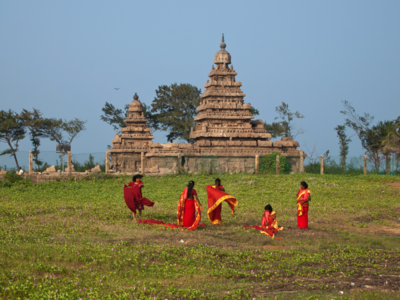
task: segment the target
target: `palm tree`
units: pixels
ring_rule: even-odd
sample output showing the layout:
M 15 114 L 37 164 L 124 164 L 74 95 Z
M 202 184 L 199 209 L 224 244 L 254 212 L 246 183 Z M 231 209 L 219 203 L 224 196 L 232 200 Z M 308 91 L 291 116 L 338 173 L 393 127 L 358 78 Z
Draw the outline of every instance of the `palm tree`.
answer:
M 375 126 L 373 126 L 369 133 L 370 139 L 372 143 L 370 147 L 383 155 L 386 161 L 386 174 L 390 174 L 390 157 L 392 153 L 399 152 L 400 147 L 399 143 L 400 139 L 400 122 L 392 121 L 382 121 Z

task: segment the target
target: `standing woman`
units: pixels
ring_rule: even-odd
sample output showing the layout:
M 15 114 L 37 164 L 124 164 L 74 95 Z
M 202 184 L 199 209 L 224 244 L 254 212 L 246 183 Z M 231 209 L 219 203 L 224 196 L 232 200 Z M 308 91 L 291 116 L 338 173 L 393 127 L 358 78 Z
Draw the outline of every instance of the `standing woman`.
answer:
M 201 220 L 201 216 L 200 209 L 202 209 L 202 206 L 197 196 L 197 192 L 194 188 L 195 181 L 190 181 L 188 185 L 181 194 L 180 199 L 178 203 L 177 214 L 177 218 L 178 226 L 183 227 L 187 227 L 188 230 L 192 230 L 196 229 Z M 195 215 L 197 211 L 197 216 Z
M 308 188 L 308 184 L 306 182 L 302 181 L 300 184 L 300 190 L 298 191 L 297 198 L 297 221 L 298 219 L 297 226 L 301 229 L 308 229 L 308 219 L 309 201 L 311 201 L 311 193 Z

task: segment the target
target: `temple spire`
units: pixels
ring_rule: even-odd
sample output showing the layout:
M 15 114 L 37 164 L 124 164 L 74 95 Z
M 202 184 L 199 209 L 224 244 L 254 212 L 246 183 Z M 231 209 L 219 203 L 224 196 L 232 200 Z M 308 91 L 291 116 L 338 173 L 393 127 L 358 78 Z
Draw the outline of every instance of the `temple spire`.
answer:
M 225 50 L 226 46 L 225 42 L 224 41 L 224 34 L 222 34 L 222 41 L 220 45 L 221 50 Z

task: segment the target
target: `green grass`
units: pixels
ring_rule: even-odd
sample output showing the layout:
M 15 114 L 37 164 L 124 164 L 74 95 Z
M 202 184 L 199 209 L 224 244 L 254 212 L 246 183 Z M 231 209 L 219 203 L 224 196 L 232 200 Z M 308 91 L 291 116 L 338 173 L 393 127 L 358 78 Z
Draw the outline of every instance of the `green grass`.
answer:
M 305 174 L 287 175 L 219 175 L 226 190 L 240 201 L 234 217 L 226 204 L 223 208 L 223 225 L 211 226 L 203 210 L 202 221 L 208 225 L 193 232 L 186 232 L 155 226 L 134 224 L 123 199 L 122 184 L 129 181 L 128 177 L 74 181 L 33 184 L 22 181 L 0 188 L 0 299 L 132 299 L 380 299 L 400 299 L 397 292 L 400 285 L 400 213 L 400 191 L 386 184 L 400 178 L 385 176 L 350 176 Z M 215 177 L 209 175 L 145 177 L 143 194 L 157 204 L 152 208 L 146 208 L 143 218 L 151 218 L 170 223 L 176 223 L 176 208 L 180 193 L 191 178 L 196 182 L 195 188 L 204 206 L 207 202 L 205 185 L 213 183 Z M 301 231 L 296 228 L 296 194 L 301 180 L 307 181 L 313 194 L 310 208 L 310 231 Z M 287 229 L 277 234 L 282 240 L 271 240 L 255 230 L 245 230 L 242 225 L 259 225 L 264 206 L 269 202 L 277 212 L 278 223 Z M 181 238 L 188 243 L 180 243 Z

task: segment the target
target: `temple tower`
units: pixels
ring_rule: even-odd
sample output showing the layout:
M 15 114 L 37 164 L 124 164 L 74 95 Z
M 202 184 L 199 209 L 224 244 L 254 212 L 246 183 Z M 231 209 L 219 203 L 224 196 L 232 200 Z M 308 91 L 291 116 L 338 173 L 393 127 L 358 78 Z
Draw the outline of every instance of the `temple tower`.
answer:
M 150 133 L 152 128 L 147 128 L 145 124 L 149 121 L 144 117 L 143 109 L 143 105 L 139 100 L 138 94 L 137 96 L 136 92 L 133 98 L 135 100 L 130 103 L 127 115 L 124 120 L 127 124 L 127 126 L 121 129 L 121 135 L 116 134 L 116 136 L 112 141 L 114 145 L 113 148 L 146 148 L 149 143 L 152 143 L 152 139 L 155 137 Z
M 196 125 L 192 130 L 190 138 L 194 139 L 197 145 L 202 146 L 212 146 L 214 141 L 229 141 L 232 146 L 235 144 L 243 146 L 249 142 L 254 146 L 257 146 L 257 138 L 264 141 L 272 136 L 264 128 L 262 120 L 250 121 L 254 118 L 250 110 L 252 106 L 248 103 L 244 103 L 243 99 L 245 96 L 241 89 L 241 82 L 235 80 L 236 73 L 231 64 L 231 55 L 225 50 L 226 46 L 223 35 L 220 50 L 214 55 L 214 61 L 217 67 L 212 66 L 212 70 L 209 74 L 209 79 L 204 86 L 205 90 L 201 97 L 201 102 L 197 109 L 198 113 L 195 119 Z
M 110 150 L 112 161 L 112 165 L 114 165 L 116 171 L 133 172 L 140 172 L 142 163 L 141 154 L 147 152 L 151 144 L 154 137 L 151 133 L 151 128 L 146 127 L 147 120 L 144 115 L 143 110 L 143 106 L 139 99 L 138 95 L 135 93 L 133 99 L 135 100 L 130 103 L 126 118 L 124 120 L 127 126 L 121 129 L 121 134 L 115 134 L 115 137 L 112 141 L 113 145 Z

